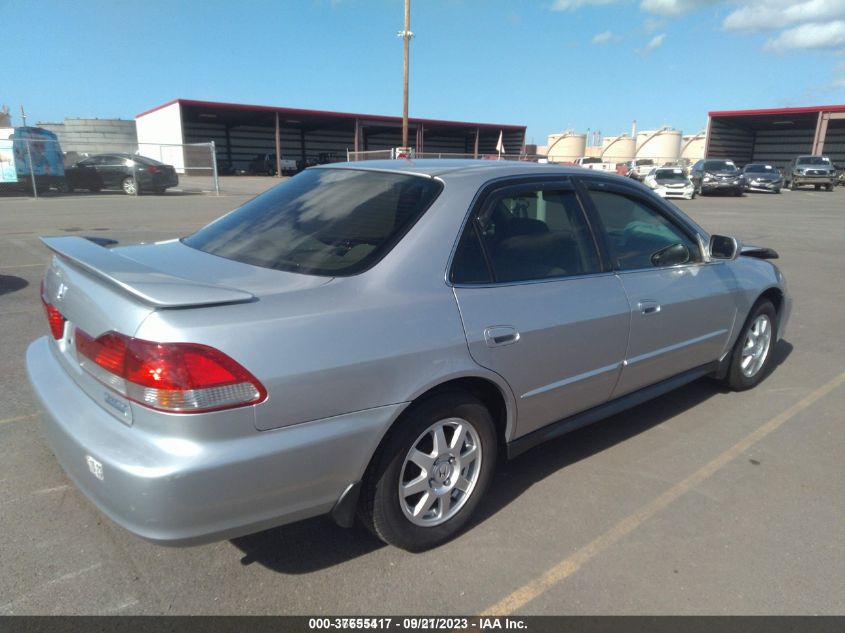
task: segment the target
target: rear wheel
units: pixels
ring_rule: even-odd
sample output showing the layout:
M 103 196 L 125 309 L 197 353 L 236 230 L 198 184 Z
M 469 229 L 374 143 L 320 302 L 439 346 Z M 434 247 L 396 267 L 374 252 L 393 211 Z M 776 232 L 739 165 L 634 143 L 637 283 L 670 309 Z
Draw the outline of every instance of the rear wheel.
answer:
M 410 551 L 421 551 L 443 543 L 456 535 L 469 519 L 488 486 L 494 470 L 497 448 L 495 428 L 489 412 L 479 400 L 463 392 L 450 392 L 434 396 L 416 405 L 400 422 L 377 455 L 365 479 L 359 515 L 365 524 L 383 541 Z
M 128 195 L 137 195 L 137 187 L 135 181 L 132 177 L 127 177 L 122 180 L 121 186 L 122 190 Z
M 737 391 L 747 390 L 757 385 L 763 378 L 770 363 L 772 346 L 774 342 L 777 329 L 777 321 L 776 312 L 773 305 L 770 301 L 763 299 L 754 306 L 737 341 L 731 354 L 731 361 L 725 381 L 730 388 Z

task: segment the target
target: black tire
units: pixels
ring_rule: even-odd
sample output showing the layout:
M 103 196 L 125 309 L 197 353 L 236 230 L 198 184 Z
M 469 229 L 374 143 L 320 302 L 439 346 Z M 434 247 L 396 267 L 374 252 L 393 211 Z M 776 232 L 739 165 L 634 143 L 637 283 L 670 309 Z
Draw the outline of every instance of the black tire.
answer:
M 398 422 L 375 456 L 363 483 L 362 496 L 359 506 L 359 516 L 365 525 L 384 542 L 409 551 L 423 551 L 443 543 L 454 537 L 467 522 L 483 496 L 494 473 L 497 449 L 496 432 L 490 413 L 481 402 L 467 393 L 458 391 L 439 394 L 415 404 Z M 460 470 L 454 471 L 447 465 L 445 474 L 437 467 L 445 464 L 441 457 L 433 458 L 432 472 L 437 471 L 437 476 L 454 477 L 454 483 L 448 478 L 434 485 L 446 485 L 450 504 L 454 503 L 454 515 L 444 521 L 436 516 L 429 518 L 433 525 L 417 525 L 407 516 L 400 500 L 400 487 L 408 472 L 407 465 L 418 470 L 417 479 L 426 477 L 422 470 L 408 461 L 411 449 L 422 446 L 428 436 L 427 429 L 452 418 L 456 418 L 468 424 L 476 434 L 479 465 L 475 462 L 477 470 L 472 470 L 472 465 L 456 464 Z M 457 485 L 460 480 L 474 482 L 463 498 Z M 458 451 L 458 455 L 467 454 L 473 445 L 468 438 Z M 442 498 L 436 496 L 437 514 L 443 511 Z M 419 504 L 432 492 L 420 492 Z M 438 454 L 432 438 L 432 455 Z M 433 477 L 424 486 L 432 489 Z M 447 443 L 453 441 L 454 436 L 446 438 Z M 404 499 L 415 499 L 412 494 Z
M 774 190 L 775 195 L 776 194 L 780 194 L 781 192 L 781 188 L 779 187 Z
M 776 341 L 777 325 L 777 315 L 773 305 L 768 299 L 761 299 L 753 306 L 730 355 L 730 362 L 724 382 L 731 389 L 735 391 L 743 391 L 754 387 L 761 382 L 766 375 L 771 362 L 772 351 Z M 748 347 L 749 335 L 757 320 L 767 316 L 769 324 L 769 341 L 765 348 L 762 362 L 758 368 L 750 375 L 743 371 L 742 363 L 745 357 L 743 353 Z

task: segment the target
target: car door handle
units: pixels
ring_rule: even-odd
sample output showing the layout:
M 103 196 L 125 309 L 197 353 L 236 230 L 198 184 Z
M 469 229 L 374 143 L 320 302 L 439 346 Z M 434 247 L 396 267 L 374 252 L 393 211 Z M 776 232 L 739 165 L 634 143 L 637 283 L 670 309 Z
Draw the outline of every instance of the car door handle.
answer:
M 520 337 L 519 333 L 513 326 L 489 326 L 484 331 L 484 337 L 486 345 L 490 347 L 502 346 L 516 343 Z
M 645 300 L 638 303 L 638 308 L 643 315 L 649 315 L 659 313 L 662 307 L 655 301 L 651 300 Z

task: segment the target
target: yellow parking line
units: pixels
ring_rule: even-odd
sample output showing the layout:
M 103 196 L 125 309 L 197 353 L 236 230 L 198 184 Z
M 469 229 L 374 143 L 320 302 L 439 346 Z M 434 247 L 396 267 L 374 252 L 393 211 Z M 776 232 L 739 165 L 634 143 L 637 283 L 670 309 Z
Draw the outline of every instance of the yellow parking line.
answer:
M 744 453 L 752 446 L 822 398 L 845 383 L 845 371 L 764 424 L 689 476 L 637 511 L 627 516 L 601 535 L 535 579 L 519 588 L 498 602 L 485 609 L 481 615 L 502 616 L 511 614 L 576 572 L 585 564 L 610 547 L 690 490 L 700 484 L 720 469 Z
M 0 425 L 2 425 L 33 418 L 37 417 L 38 415 L 36 412 L 31 414 L 23 415 L 0 420 Z

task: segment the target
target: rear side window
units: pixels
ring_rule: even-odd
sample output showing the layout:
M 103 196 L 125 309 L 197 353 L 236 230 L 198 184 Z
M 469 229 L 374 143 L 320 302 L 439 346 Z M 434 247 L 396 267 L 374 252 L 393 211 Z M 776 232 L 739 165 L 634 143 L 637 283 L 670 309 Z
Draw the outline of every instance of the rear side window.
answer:
M 211 254 L 262 267 L 322 276 L 349 276 L 369 268 L 387 254 L 433 202 L 442 188 L 439 182 L 428 178 L 401 174 L 339 169 L 313 169 L 304 172 L 263 194 L 183 240 L 186 245 Z
M 600 264 L 596 248 L 580 205 L 573 190 L 566 188 L 556 189 L 533 189 L 522 187 L 515 190 L 503 190 L 492 195 L 468 224 L 456 251 L 451 278 L 456 283 L 514 282 L 565 277 L 600 272 Z

